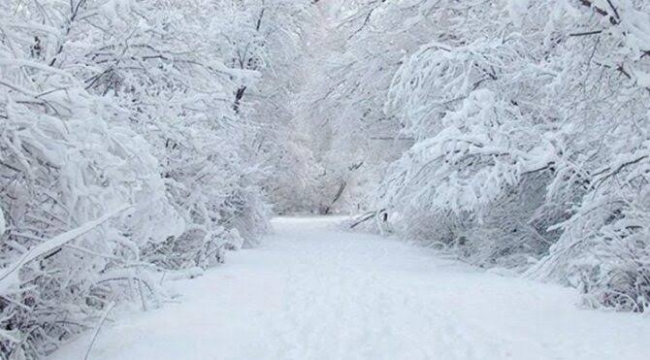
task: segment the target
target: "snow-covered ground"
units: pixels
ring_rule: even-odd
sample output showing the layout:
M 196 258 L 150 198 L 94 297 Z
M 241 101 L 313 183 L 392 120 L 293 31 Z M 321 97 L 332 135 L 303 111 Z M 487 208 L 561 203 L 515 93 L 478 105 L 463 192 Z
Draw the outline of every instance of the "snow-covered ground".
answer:
M 491 274 L 440 258 L 424 249 L 376 236 L 341 232 L 333 228 L 330 219 L 276 219 L 276 234 L 268 237 L 260 248 L 230 254 L 226 264 L 197 279 L 177 281 L 173 286 L 184 296 L 181 302 L 132 317 L 124 317 L 102 329 L 92 349 L 90 359 L 157 359 L 301 359 L 439 359 L 443 360 L 466 359 L 571 359 L 650 359 L 650 320 L 645 316 L 584 310 L 577 308 L 578 297 L 573 290 Z M 63 360 L 83 359 L 91 336 L 86 334 L 61 349 L 51 358 Z

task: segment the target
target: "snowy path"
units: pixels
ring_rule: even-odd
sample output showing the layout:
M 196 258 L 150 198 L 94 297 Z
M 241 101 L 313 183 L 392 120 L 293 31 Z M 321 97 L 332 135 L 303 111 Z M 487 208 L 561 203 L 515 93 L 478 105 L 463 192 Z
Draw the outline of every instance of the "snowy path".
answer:
M 572 290 L 489 274 L 435 257 L 423 249 L 369 235 L 342 233 L 329 229 L 330 221 L 323 219 L 277 219 L 275 223 L 277 235 L 268 237 L 261 248 L 230 254 L 227 264 L 211 271 L 199 279 L 181 281 L 174 285 L 185 296 L 181 303 L 118 321 L 102 330 L 89 358 L 114 360 L 171 359 L 301 359 L 438 359 L 442 360 L 537 359 L 650 359 L 650 319 L 643 316 L 580 310 L 575 307 L 577 297 Z M 90 336 L 84 336 L 59 351 L 53 359 L 83 359 Z

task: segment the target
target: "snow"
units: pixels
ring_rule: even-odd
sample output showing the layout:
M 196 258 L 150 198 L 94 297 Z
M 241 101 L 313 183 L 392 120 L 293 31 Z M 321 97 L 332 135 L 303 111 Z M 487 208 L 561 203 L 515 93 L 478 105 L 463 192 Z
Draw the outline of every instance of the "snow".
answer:
M 6 230 L 6 225 L 4 217 L 1 206 L 0 208 L 0 235 L 2 235 Z
M 526 13 L 528 12 L 529 2 L 528 0 L 507 0 L 506 6 L 510 17 L 513 22 L 517 26 L 521 26 L 524 20 Z
M 30 249 L 17 261 L 7 266 L 0 270 L 0 295 L 5 294 L 10 287 L 19 285 L 18 270 L 27 263 L 54 250 L 59 248 L 77 238 L 93 230 L 113 217 L 126 210 L 130 206 L 123 206 L 95 220 L 87 222 L 79 227 L 59 235 L 40 244 Z M 3 230 L 1 226 L 0 230 Z
M 428 250 L 380 236 L 342 232 L 335 227 L 336 218 L 280 218 L 273 221 L 277 233 L 266 238 L 259 248 L 229 254 L 226 264 L 210 271 L 198 279 L 169 282 L 182 296 L 181 301 L 129 318 L 120 318 L 102 328 L 90 354 L 90 359 L 388 359 L 482 359 L 650 359 L 650 321 L 639 315 L 582 310 L 575 306 L 580 297 L 571 289 L 488 273 L 442 257 Z M 87 334 L 71 342 L 52 356 L 51 360 L 81 359 L 86 352 L 91 335 Z

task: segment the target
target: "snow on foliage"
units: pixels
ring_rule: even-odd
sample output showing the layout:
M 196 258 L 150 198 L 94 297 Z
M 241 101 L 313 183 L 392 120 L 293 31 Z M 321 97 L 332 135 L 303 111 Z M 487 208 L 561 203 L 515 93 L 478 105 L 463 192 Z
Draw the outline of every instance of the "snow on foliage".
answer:
M 362 221 L 376 218 L 382 229 L 440 246 L 477 265 L 513 267 L 531 277 L 574 285 L 584 293 L 585 304 L 642 312 L 650 306 L 649 204 L 650 140 L 650 4 L 643 0 L 466 0 L 341 1 L 279 0 L 210 1 L 110 0 L 37 1 L 11 0 L 0 2 L 0 352 L 18 359 L 45 356 L 71 335 L 88 328 L 113 303 L 137 302 L 145 309 L 165 299 L 156 276 L 165 271 L 194 273 L 223 261 L 225 250 L 254 246 L 268 229 L 269 199 L 277 212 L 366 212 Z
M 383 231 L 395 230 L 403 235 L 443 246 L 477 265 L 514 267 L 532 277 L 555 280 L 581 288 L 587 304 L 636 311 L 646 311 L 650 299 L 647 224 L 648 215 L 647 164 L 648 156 L 650 45 L 650 4 L 642 0 L 448 1 L 416 1 L 382 2 L 360 0 L 338 4 L 336 33 L 345 40 L 340 50 L 328 57 L 348 75 L 327 79 L 330 84 L 314 104 L 325 107 L 328 99 L 336 99 L 329 109 L 344 123 L 358 125 L 361 118 L 376 126 L 388 118 L 395 126 L 387 136 L 377 132 L 364 134 L 366 141 L 376 136 L 394 139 L 391 148 L 409 144 L 396 161 L 386 148 L 363 147 L 359 158 L 378 156 L 391 164 L 378 166 L 382 179 L 374 207 L 388 216 L 380 219 Z M 334 127 L 332 138 L 349 137 L 348 127 Z M 365 115 L 382 108 L 380 112 L 366 119 Z
M 260 11 L 271 19 L 266 27 L 285 35 L 278 16 L 290 13 L 291 1 L 258 1 L 256 11 L 237 2 L 183 2 L 116 0 L 10 1 L 0 3 L 0 236 L 0 273 L 3 279 L 0 288 L 0 352 L 17 359 L 39 357 L 56 349 L 60 342 L 91 326 L 110 303 L 132 301 L 146 308 L 158 305 L 164 296 L 157 272 L 203 268 L 222 262 L 225 250 L 254 245 L 268 228 L 268 210 L 262 189 L 270 177 L 270 167 L 255 156 L 259 139 L 270 133 L 254 115 L 254 101 L 246 102 L 239 94 L 240 89 L 266 86 L 264 75 L 275 64 L 288 59 L 267 54 L 269 45 L 253 31 L 243 31 L 244 26 L 255 29 Z M 228 48 L 234 41 L 256 43 L 256 55 L 245 61 L 260 61 L 264 66 L 243 67 L 236 65 L 238 51 Z M 221 21 L 235 7 L 242 15 L 242 23 Z M 296 41 L 284 44 L 285 50 L 302 45 Z

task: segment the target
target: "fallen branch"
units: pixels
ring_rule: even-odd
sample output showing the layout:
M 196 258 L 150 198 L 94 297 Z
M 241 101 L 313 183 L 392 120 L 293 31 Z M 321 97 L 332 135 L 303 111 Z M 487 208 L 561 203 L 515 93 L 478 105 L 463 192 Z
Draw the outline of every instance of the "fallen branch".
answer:
M 85 355 L 84 360 L 88 360 L 90 358 L 90 354 L 93 346 L 101 328 L 105 321 L 108 315 L 115 305 L 115 302 L 111 302 L 107 307 L 102 317 L 95 330 L 92 338 L 88 348 Z
M 361 218 L 351 225 L 350 224 L 350 229 L 352 229 L 361 224 L 375 217 L 377 213 L 377 211 L 373 211 L 362 215 Z

